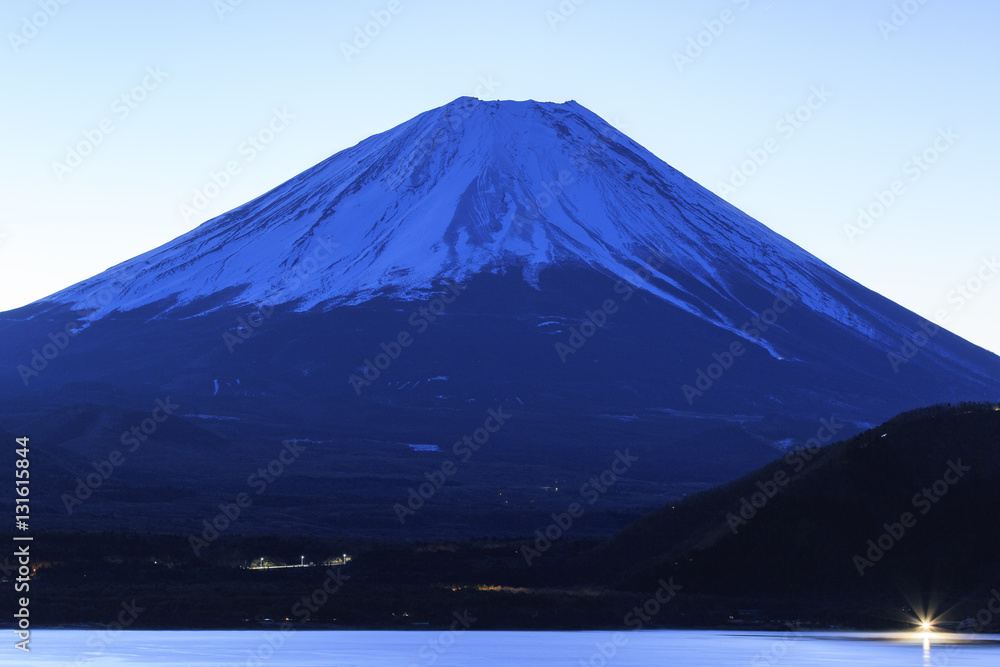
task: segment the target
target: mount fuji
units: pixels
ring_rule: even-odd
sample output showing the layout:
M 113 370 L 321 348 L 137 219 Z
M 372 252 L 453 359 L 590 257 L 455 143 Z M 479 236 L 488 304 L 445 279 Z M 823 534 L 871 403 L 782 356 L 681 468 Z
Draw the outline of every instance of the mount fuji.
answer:
M 612 463 L 615 450 L 628 446 L 644 463 L 607 494 L 589 529 L 608 530 L 669 498 L 730 479 L 822 434 L 843 438 L 910 408 L 946 401 L 995 400 L 1000 392 L 1000 358 L 945 331 L 850 279 L 698 185 L 577 103 L 499 102 L 460 98 L 334 155 L 261 196 L 161 246 L 23 308 L 0 314 L 4 429 L 86 418 L 88 425 L 56 429 L 67 452 L 117 434 L 119 409 L 140 410 L 167 395 L 181 407 L 175 418 L 238 445 L 203 449 L 205 475 L 216 474 L 276 440 L 294 438 L 317 443 L 317 459 L 285 500 L 314 508 L 315 526 L 365 525 L 375 532 L 395 529 L 390 506 L 469 433 L 478 433 L 491 410 L 511 417 L 473 452 L 466 476 L 438 489 L 440 505 L 405 524 L 469 533 L 492 510 L 499 531 L 532 527 L 536 510 L 566 505 L 550 488 L 573 486 Z M 177 473 L 169 488 L 193 488 L 193 480 L 159 465 L 119 475 L 119 503 L 143 503 L 129 494 L 154 477 Z
M 47 301 L 80 309 L 95 307 L 87 319 L 155 304 L 166 314 L 181 307 L 226 293 L 218 306 L 260 303 L 294 303 L 297 311 L 361 303 L 381 294 L 411 300 L 444 278 L 459 282 L 475 274 L 517 267 L 534 287 L 544 268 L 573 264 L 636 283 L 636 266 L 656 257 L 667 263 L 643 289 L 665 302 L 745 338 L 736 325 L 757 311 L 737 296 L 750 282 L 769 291 L 792 288 L 806 307 L 888 342 L 880 317 L 850 303 L 851 282 L 680 174 L 579 104 L 488 102 L 462 98 L 340 153 L 260 197 L 156 249 L 51 296 Z M 120 296 L 109 303 L 95 304 L 93 295 L 110 290 Z M 307 262 L 313 255 L 324 258 L 322 267 Z M 298 266 L 310 276 L 296 281 Z

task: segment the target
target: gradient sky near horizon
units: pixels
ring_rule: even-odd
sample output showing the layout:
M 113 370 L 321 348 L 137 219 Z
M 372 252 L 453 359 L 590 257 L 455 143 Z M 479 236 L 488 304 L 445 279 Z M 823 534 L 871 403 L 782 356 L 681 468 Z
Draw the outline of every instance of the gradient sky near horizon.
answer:
M 1000 352 L 1000 331 L 996 324 L 1000 279 L 987 264 L 1000 250 L 1000 228 L 994 202 L 1000 127 L 997 122 L 1000 4 L 980 1 L 888 0 L 717 0 L 706 2 L 575 0 L 509 0 L 503 3 L 441 1 L 177 0 L 167 3 L 123 1 L 9 0 L 0 11 L 0 70 L 3 80 L 0 242 L 0 311 L 31 302 L 161 244 L 271 188 L 338 151 L 463 95 L 494 99 L 576 100 L 623 130 L 662 159 L 855 280 L 947 328 L 994 352 Z M 268 125 L 277 109 L 292 116 L 285 127 L 250 157 L 243 143 Z M 230 160 L 242 168 L 215 196 L 199 202 L 195 197 Z M 82 141 L 89 154 L 68 171 L 57 166 Z M 859 208 L 873 213 L 865 230 L 858 225 Z

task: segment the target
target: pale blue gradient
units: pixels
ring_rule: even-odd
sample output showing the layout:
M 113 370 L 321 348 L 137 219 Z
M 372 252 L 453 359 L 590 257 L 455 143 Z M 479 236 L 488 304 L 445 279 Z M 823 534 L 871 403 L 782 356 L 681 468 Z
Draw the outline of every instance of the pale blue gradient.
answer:
M 876 25 L 893 13 L 893 0 L 689 2 L 587 0 L 553 29 L 545 16 L 559 1 L 485 3 L 399 0 L 401 10 L 349 64 L 339 46 L 390 2 L 244 1 L 220 20 L 212 0 L 153 2 L 71 0 L 15 53 L 8 35 L 39 10 L 38 1 L 10 0 L 2 7 L 2 216 L 0 220 L 0 309 L 23 305 L 168 240 L 209 218 L 257 195 L 341 149 L 464 94 L 489 99 L 576 100 L 621 128 L 672 165 L 714 191 L 747 156 L 776 133 L 775 122 L 805 101 L 812 86 L 826 86 L 834 95 L 728 200 L 850 276 L 929 319 L 944 307 L 955 284 L 975 275 L 983 257 L 1000 252 L 1000 230 L 993 202 L 1000 145 L 998 80 L 1000 7 L 991 2 L 928 0 L 887 40 Z M 961 137 L 853 246 L 842 229 L 901 173 L 906 158 L 930 145 L 938 129 L 951 126 Z M 141 82 L 146 66 L 160 66 L 169 76 L 61 183 L 50 165 L 108 114 L 113 99 Z M 201 214 L 185 222 L 178 209 L 229 160 L 240 159 L 239 146 L 247 134 L 263 128 L 277 107 L 296 117 Z M 980 345 L 1000 352 L 1000 333 L 995 325 L 1000 275 L 959 311 L 949 311 L 948 327 Z M 673 56 L 727 8 L 734 18 L 694 62 L 678 72 Z

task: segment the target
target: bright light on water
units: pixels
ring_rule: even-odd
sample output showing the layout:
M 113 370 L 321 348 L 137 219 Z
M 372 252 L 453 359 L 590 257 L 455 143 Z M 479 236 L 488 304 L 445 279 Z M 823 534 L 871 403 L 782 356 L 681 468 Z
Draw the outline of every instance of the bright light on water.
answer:
M 946 664 L 950 667 L 994 667 L 1000 663 L 1000 635 L 934 633 L 932 641 L 921 632 L 889 633 L 676 631 L 592 632 L 306 631 L 282 633 L 278 631 L 132 631 L 118 632 L 41 630 L 32 632 L 30 655 L 11 649 L 0 652 L 0 665 L 35 665 L 51 667 L 70 665 L 162 666 L 175 665 L 214 667 L 237 665 L 271 665 L 275 667 L 342 667 L 420 667 L 433 664 L 437 667 L 551 666 L 574 667 L 581 665 L 627 667 L 674 665 L 685 667 L 715 667 L 777 664 L 790 666 L 875 665 L 882 667 Z

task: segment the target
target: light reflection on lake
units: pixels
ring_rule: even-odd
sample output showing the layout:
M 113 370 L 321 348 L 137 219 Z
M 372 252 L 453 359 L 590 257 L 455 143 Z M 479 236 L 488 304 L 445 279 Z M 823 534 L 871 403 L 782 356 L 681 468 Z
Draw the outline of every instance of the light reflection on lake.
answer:
M 139 666 L 151 665 L 317 667 L 419 667 L 433 665 L 438 667 L 553 666 L 633 667 L 655 665 L 697 667 L 786 665 L 790 666 L 875 665 L 882 667 L 904 666 L 995 667 L 1000 664 L 1000 635 L 895 633 L 672 631 L 593 632 L 303 631 L 127 631 L 115 633 L 80 630 L 33 630 L 30 655 L 13 649 L 13 634 L 8 636 L 9 645 L 0 650 L 0 665 L 33 665 L 59 667 L 92 665 Z

